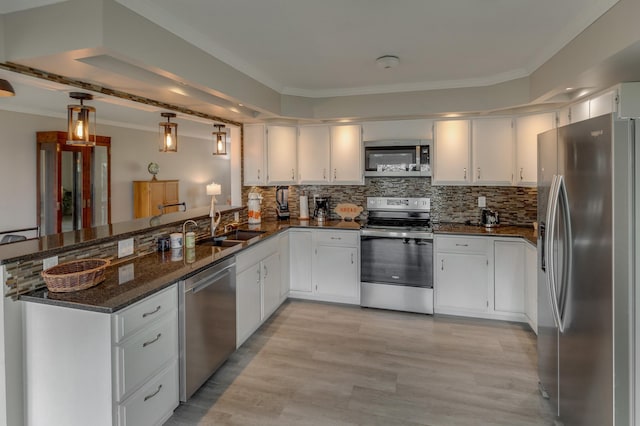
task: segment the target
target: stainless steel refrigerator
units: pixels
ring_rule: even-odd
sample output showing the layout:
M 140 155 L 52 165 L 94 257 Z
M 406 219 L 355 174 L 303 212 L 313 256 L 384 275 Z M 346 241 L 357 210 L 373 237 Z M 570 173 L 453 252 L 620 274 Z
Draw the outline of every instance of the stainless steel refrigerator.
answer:
M 634 120 L 620 120 L 609 114 L 555 129 L 538 135 L 538 367 L 541 391 L 556 412 L 560 422 L 567 426 L 583 426 L 630 425 L 632 421 L 632 331 L 634 259 L 634 140 L 638 139 Z

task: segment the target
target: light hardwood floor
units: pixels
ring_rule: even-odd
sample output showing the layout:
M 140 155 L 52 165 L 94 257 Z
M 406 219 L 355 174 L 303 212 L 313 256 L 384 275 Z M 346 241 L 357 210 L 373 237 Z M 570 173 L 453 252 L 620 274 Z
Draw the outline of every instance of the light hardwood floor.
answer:
M 554 422 L 537 389 L 535 335 L 525 326 L 511 323 L 446 317 L 436 317 L 339 305 L 289 300 L 245 343 L 187 403 L 180 406 L 166 425 L 441 425 L 446 426 L 469 425 L 548 425 Z

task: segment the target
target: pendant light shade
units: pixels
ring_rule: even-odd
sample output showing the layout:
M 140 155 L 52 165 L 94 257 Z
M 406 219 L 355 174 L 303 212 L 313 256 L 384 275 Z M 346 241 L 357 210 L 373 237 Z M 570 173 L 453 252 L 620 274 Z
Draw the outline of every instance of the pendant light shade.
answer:
M 212 133 L 215 145 L 213 155 L 227 155 L 226 148 L 226 133 L 223 129 L 226 127 L 224 125 L 216 124 L 213 126 L 218 129 Z
M 68 95 L 72 98 L 80 101 L 80 105 L 67 105 L 68 121 L 68 130 L 67 145 L 91 146 L 95 145 L 96 108 L 90 106 L 86 106 L 82 103 L 86 100 L 93 100 L 93 95 L 80 92 L 72 92 Z
M 1 79 L 0 80 L 0 97 L 4 97 L 15 96 L 15 91 L 12 86 L 7 80 Z
M 176 113 L 163 112 L 160 116 L 167 118 L 167 122 L 159 122 L 159 152 L 177 152 L 178 138 L 177 130 L 178 124 L 170 122 L 170 119 L 176 117 Z

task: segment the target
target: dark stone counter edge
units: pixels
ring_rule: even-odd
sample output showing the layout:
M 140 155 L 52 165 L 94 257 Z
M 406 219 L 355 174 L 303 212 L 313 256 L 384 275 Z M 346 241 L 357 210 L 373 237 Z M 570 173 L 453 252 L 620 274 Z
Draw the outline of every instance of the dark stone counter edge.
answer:
M 189 267 L 183 267 L 168 275 L 155 277 L 149 281 L 154 282 L 134 297 L 116 306 L 105 306 L 85 304 L 69 301 L 46 298 L 47 289 L 45 288 L 19 296 L 19 300 L 31 302 L 109 314 L 117 312 L 179 281 L 197 273 L 201 270 L 253 246 L 288 229 L 295 228 L 304 228 L 358 231 L 360 229 L 338 226 L 339 221 L 332 221 L 324 225 L 320 226 L 311 223 L 305 224 L 286 222 L 274 222 L 266 224 L 265 233 L 252 243 L 244 242 L 239 249 L 225 251 L 225 255 L 211 262 L 198 262 L 197 268 Z M 535 240 L 532 228 L 522 227 L 503 227 L 501 231 L 494 230 L 488 231 L 481 227 L 476 227 L 459 224 L 441 224 L 434 228 L 434 233 L 444 235 L 461 235 L 499 237 L 522 238 L 535 247 Z
M 205 208 L 201 207 L 183 212 L 165 214 L 162 222 L 156 225 L 149 226 L 150 218 L 135 219 L 129 222 L 124 222 L 116 224 L 76 231 L 72 231 L 62 234 L 56 234 L 35 239 L 0 245 L 0 265 L 20 261 L 25 261 L 44 258 L 62 253 L 71 250 L 132 237 L 141 234 L 170 226 L 180 225 L 187 220 L 195 220 L 209 218 L 209 207 Z M 55 247 L 43 249 L 39 248 L 49 240 L 61 235 L 75 234 L 87 232 L 96 234 L 106 228 L 123 228 L 123 231 L 109 231 L 109 236 L 91 238 L 81 241 Z M 217 211 L 228 213 L 239 212 L 247 207 L 221 206 Z M 3 251 L 14 252 L 4 256 Z

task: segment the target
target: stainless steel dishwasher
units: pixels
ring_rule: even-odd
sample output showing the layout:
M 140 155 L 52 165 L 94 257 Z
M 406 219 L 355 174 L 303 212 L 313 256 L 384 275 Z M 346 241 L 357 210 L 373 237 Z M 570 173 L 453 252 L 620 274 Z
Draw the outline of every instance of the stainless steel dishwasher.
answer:
M 233 257 L 207 268 L 179 283 L 180 377 L 180 401 L 187 401 L 202 385 L 226 360 L 236 349 L 236 299 L 235 258 Z

